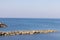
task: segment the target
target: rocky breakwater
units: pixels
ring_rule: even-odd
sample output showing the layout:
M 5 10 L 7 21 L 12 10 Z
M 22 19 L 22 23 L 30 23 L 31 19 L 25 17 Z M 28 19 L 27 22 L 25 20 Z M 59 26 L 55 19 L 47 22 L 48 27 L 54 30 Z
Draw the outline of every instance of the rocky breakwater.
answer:
M 17 35 L 26 35 L 29 34 L 27 35 L 36 34 L 43 34 L 41 33 L 45 34 L 53 32 L 58 32 L 55 30 L 30 30 L 28 31 L 12 31 L 8 32 L 0 31 L 0 36 L 6 36 Z

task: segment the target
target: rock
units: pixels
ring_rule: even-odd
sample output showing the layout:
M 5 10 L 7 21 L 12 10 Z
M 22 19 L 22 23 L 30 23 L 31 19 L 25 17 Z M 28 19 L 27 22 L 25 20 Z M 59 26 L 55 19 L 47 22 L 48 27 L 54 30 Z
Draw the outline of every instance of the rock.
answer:
M 7 25 L 3 23 L 0 23 L 0 28 L 4 28 L 8 26 Z
M 0 32 L 0 36 L 7 36 L 18 35 L 25 35 L 30 34 L 28 35 L 37 34 L 45 34 L 54 32 L 58 32 L 55 30 L 32 30 L 30 31 L 16 31 L 4 32 Z

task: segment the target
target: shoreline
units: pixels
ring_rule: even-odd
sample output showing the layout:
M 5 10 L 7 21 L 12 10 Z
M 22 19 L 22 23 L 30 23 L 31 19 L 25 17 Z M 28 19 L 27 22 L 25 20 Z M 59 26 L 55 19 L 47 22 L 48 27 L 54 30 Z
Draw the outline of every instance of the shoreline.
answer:
M 9 36 L 20 35 L 27 35 L 38 34 L 45 34 L 55 32 L 57 32 L 57 30 L 25 30 L 23 31 L 7 31 L 9 32 L 0 31 L 0 36 Z

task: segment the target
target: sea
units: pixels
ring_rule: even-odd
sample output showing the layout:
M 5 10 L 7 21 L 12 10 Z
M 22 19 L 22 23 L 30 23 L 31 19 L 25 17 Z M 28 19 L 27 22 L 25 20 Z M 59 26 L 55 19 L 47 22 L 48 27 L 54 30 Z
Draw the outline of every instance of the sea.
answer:
M 21 30 L 19 31 L 26 30 L 57 30 L 58 32 L 51 33 L 45 34 L 40 34 L 26 35 L 22 35 L 8 36 L 0 36 L 0 40 L 60 40 L 60 19 L 56 19 L 46 18 L 0 18 L 0 22 L 1 22 L 7 25 L 9 27 L 4 28 L 0 28 L 0 31 L 14 31 Z

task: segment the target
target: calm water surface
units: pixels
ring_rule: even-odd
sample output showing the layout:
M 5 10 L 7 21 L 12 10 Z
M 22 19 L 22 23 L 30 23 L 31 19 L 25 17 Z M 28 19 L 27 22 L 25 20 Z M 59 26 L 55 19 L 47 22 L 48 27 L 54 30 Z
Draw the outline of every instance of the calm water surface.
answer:
M 1 37 L 0 35 L 0 40 L 60 40 L 60 24 L 60 19 L 42 19 L 28 18 L 0 18 L 0 22 L 2 22 L 8 25 L 8 27 L 6 28 L 0 28 L 0 31 L 8 31 L 21 30 L 46 30 L 51 29 L 58 30 L 59 32 L 46 34 L 41 34 L 27 35 L 23 35 L 9 36 L 3 36 Z

